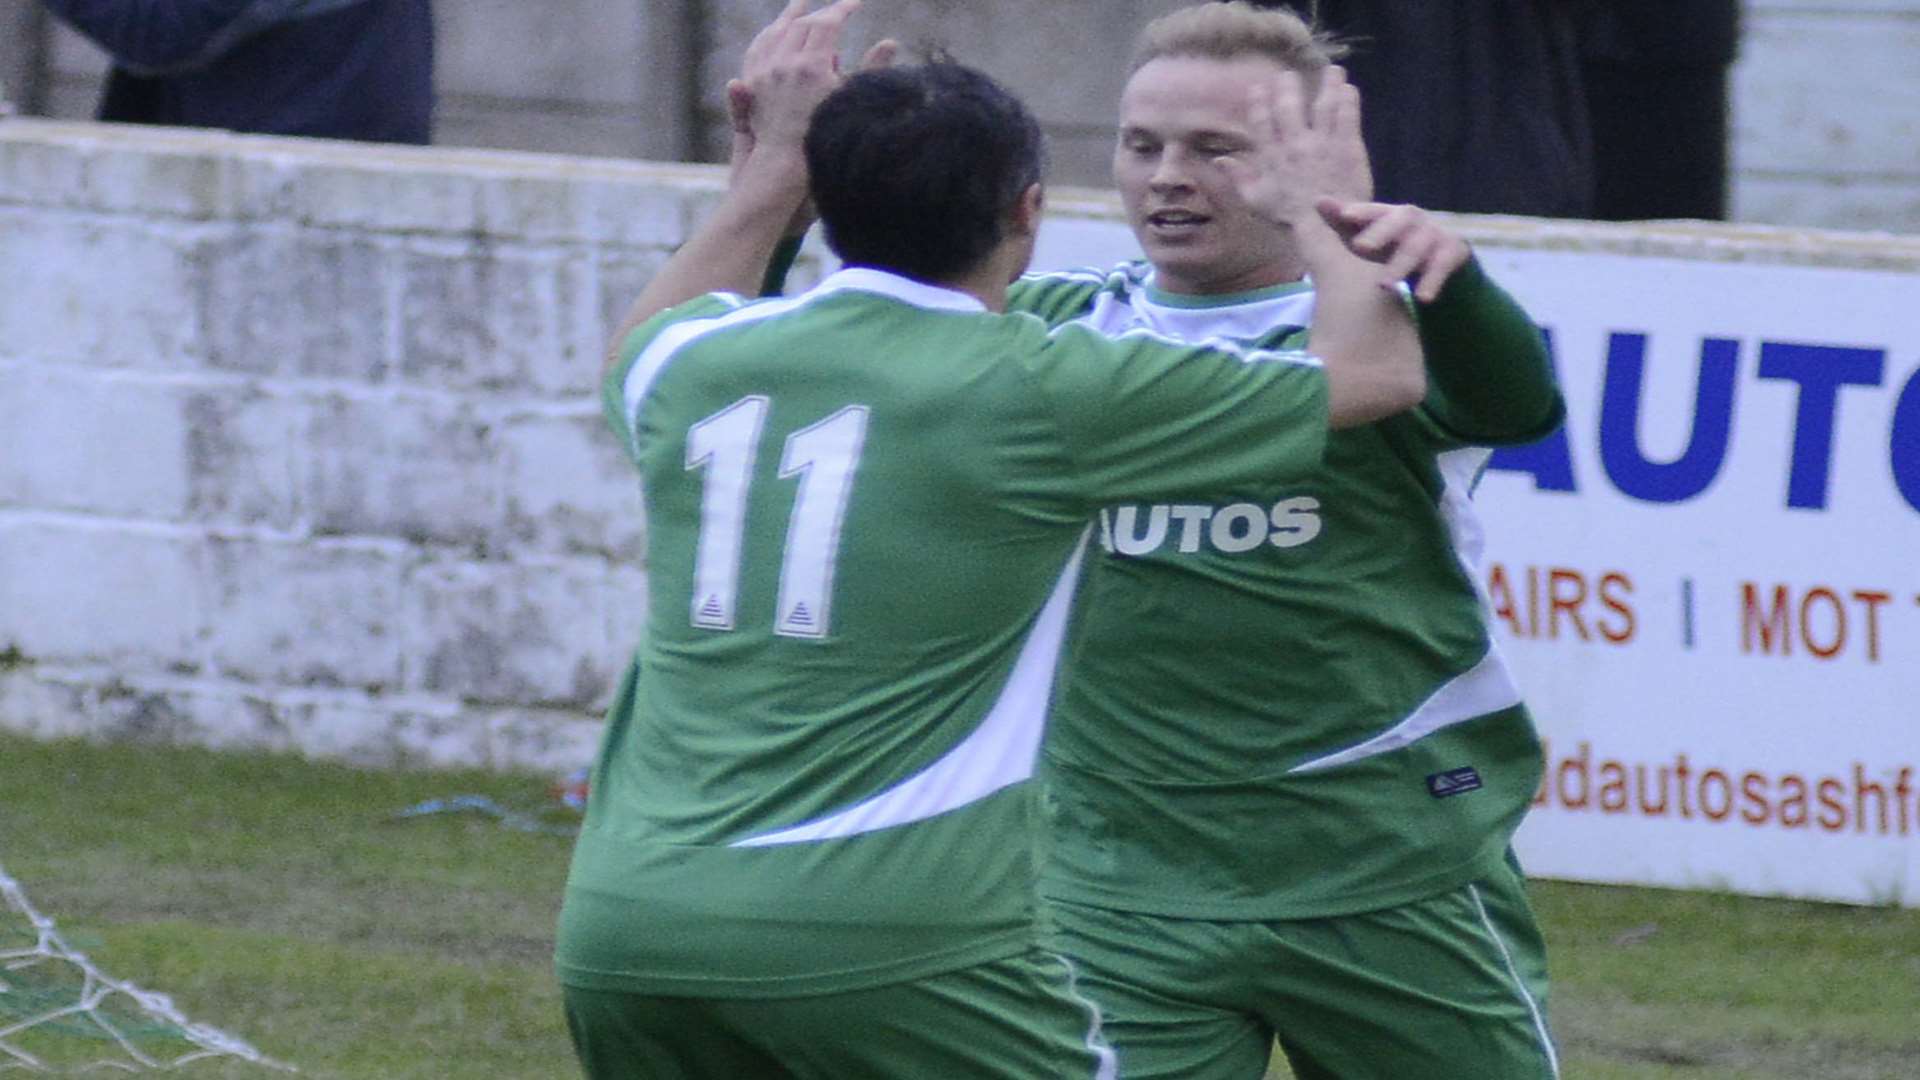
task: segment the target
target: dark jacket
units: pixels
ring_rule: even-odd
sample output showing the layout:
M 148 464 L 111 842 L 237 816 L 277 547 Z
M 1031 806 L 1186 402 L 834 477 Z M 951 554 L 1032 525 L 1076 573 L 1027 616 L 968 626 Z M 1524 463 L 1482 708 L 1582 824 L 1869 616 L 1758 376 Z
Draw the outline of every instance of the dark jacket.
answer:
M 1738 52 L 1741 28 L 1739 0 L 1612 0 L 1588 5 L 1580 27 L 1584 81 L 1596 150 L 1596 217 L 1611 220 L 1684 218 L 1718 220 L 1727 217 L 1729 192 L 1730 68 Z
M 1320 23 L 1351 43 L 1353 52 L 1344 62 L 1362 94 L 1363 132 L 1373 164 L 1379 198 L 1441 210 L 1574 217 L 1587 216 L 1592 204 L 1591 148 L 1574 34 L 1572 5 L 1562 0 L 1460 0 L 1441 3 L 1411 3 L 1404 0 L 1319 0 Z
M 1584 6 L 1580 24 L 1581 51 L 1587 61 L 1648 69 L 1725 69 L 1736 60 L 1741 31 L 1740 0 L 1609 0 Z
M 426 144 L 431 137 L 433 42 L 430 0 L 44 0 L 52 11 L 106 50 L 115 62 L 97 115 L 101 120 L 220 128 L 245 132 Z

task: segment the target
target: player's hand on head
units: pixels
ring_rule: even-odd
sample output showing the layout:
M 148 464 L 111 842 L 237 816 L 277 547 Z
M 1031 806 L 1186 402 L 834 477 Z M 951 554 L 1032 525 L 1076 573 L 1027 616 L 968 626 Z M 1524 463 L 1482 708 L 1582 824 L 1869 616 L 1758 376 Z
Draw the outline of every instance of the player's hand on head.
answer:
M 1471 258 L 1471 249 L 1464 238 L 1418 206 L 1323 198 L 1315 208 L 1355 256 L 1383 265 L 1380 280 L 1383 287 L 1394 288 L 1404 281 L 1412 285 L 1416 300 L 1428 303 L 1437 298 L 1448 278 Z

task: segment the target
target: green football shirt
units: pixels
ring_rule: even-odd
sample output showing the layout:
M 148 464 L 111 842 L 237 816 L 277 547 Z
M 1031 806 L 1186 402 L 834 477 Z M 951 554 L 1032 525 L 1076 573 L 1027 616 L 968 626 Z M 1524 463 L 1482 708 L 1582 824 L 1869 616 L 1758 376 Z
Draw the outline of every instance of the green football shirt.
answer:
M 1241 485 L 1284 484 L 1316 467 L 1326 441 L 1326 378 L 1306 353 L 1173 343 L 1149 331 L 1116 336 L 986 310 L 973 298 L 870 269 L 848 269 L 797 298 L 753 301 L 712 294 L 660 314 L 630 336 L 605 386 L 609 421 L 639 467 L 647 519 L 647 633 L 612 708 L 567 889 L 556 956 L 562 981 L 578 987 L 711 996 L 776 996 L 834 991 L 912 979 L 1017 953 L 1036 943 L 1035 765 L 1074 593 L 1099 506 Z
M 1123 499 L 1103 506 L 1070 633 L 1070 660 L 1044 762 L 1052 830 L 1043 894 L 1078 903 L 1173 916 L 1215 919 L 1305 918 L 1379 908 L 1435 894 L 1490 872 L 1500 860 L 1540 778 L 1540 747 L 1512 677 L 1490 635 L 1473 567 L 1482 543 L 1468 496 L 1489 451 L 1469 444 L 1461 422 L 1437 393 L 1418 409 L 1331 435 L 1323 465 L 1309 475 L 1191 488 L 1175 499 Z M 1113 335 L 1151 332 L 1186 341 L 1225 340 L 1256 348 L 1301 348 L 1312 316 L 1313 294 L 1305 283 L 1232 296 L 1182 297 L 1156 291 L 1145 263 L 1115 269 L 1028 276 L 1014 286 L 1010 308 Z M 1488 379 L 1527 380 L 1533 407 L 1500 431 L 1475 430 L 1474 442 L 1525 441 L 1546 434 L 1561 415 L 1542 350 L 1476 358 Z M 1540 340 L 1528 323 L 1517 339 Z

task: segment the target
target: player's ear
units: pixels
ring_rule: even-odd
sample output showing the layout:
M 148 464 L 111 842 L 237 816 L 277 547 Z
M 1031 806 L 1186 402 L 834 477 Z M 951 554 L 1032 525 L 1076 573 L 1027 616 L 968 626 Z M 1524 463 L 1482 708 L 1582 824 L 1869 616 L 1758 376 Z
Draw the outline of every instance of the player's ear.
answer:
M 1043 184 L 1035 182 L 1022 192 L 1012 208 L 1011 215 L 1012 231 L 1017 235 L 1028 236 L 1037 235 L 1044 210 L 1045 198 Z

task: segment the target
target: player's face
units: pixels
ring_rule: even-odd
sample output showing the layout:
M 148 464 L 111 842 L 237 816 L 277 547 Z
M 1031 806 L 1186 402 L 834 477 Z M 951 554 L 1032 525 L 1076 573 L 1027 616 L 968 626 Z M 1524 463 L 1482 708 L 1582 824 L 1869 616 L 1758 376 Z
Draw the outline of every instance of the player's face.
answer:
M 1301 270 L 1287 233 L 1257 217 L 1238 196 L 1218 157 L 1247 153 L 1253 144 L 1248 118 L 1247 87 L 1282 70 L 1279 64 L 1258 56 L 1221 60 L 1193 57 L 1169 57 L 1152 60 L 1133 75 L 1123 92 L 1113 174 L 1131 227 L 1156 271 L 1158 284 L 1169 291 L 1191 294 L 1228 294 L 1297 279 Z

